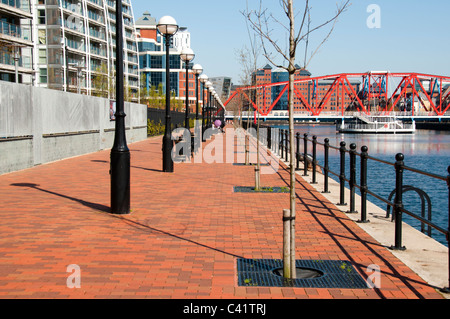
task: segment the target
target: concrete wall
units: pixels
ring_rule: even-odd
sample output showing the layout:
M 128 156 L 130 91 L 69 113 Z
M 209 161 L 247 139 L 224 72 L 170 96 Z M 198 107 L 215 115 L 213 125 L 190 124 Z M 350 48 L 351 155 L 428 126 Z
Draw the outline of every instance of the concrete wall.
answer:
M 0 81 L 0 174 L 10 172 L 53 161 L 111 148 L 114 140 L 115 122 L 110 120 L 110 104 L 108 99 L 101 98 L 34 87 L 26 85 Z M 138 104 L 125 102 L 127 144 L 147 139 L 147 106 Z

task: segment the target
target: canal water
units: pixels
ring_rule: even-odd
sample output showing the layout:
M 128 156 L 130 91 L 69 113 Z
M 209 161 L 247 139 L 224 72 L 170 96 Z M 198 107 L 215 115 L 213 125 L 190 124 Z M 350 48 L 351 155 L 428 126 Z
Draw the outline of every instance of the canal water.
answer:
M 335 125 L 310 125 L 295 125 L 295 131 L 301 134 L 307 133 L 310 140 L 314 134 L 319 143 L 324 143 L 324 139 L 328 138 L 331 146 L 339 147 L 341 141 L 346 142 L 346 148 L 349 149 L 351 143 L 355 143 L 359 154 L 363 145 L 368 147 L 369 156 L 389 162 L 393 164 L 397 153 L 403 153 L 406 166 L 445 177 L 447 176 L 447 168 L 450 164 L 450 131 L 416 130 L 415 134 L 345 134 L 337 133 Z M 443 228 L 448 229 L 449 206 L 448 201 L 449 192 L 446 182 L 413 172 L 404 169 L 404 185 L 409 185 L 424 190 L 430 199 L 431 213 L 431 221 Z M 390 194 L 395 188 L 395 171 L 394 166 L 368 159 L 368 189 L 379 196 L 387 200 Z M 418 215 L 422 215 L 422 201 L 419 195 L 413 191 L 404 192 L 403 199 L 404 208 Z M 329 169 L 338 174 L 340 170 L 340 159 L 339 152 L 330 148 L 329 155 Z M 448 247 L 447 241 L 444 234 L 432 228 L 430 236 Z M 403 220 L 417 229 L 421 230 L 421 222 L 405 213 Z M 324 152 L 323 146 L 317 145 L 317 159 L 320 165 L 324 165 Z M 388 205 L 375 197 L 368 194 L 368 200 L 386 210 Z M 360 183 L 359 175 L 360 157 L 356 156 L 357 167 L 356 182 Z M 349 179 L 349 154 L 346 152 L 346 178 Z M 312 143 L 308 142 L 308 153 L 312 154 Z M 428 216 L 428 205 L 425 201 L 425 215 Z M 329 177 L 337 181 L 339 178 L 330 173 Z M 300 143 L 300 152 L 303 152 L 303 139 Z M 275 126 L 284 129 L 289 128 L 287 126 Z M 359 194 L 359 188 L 355 192 Z M 428 230 L 427 225 L 424 230 Z

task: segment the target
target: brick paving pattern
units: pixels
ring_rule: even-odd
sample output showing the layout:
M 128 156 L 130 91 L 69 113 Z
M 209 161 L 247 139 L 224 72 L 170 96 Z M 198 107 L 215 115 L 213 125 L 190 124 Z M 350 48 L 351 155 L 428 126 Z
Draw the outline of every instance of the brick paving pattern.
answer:
M 297 259 L 349 260 L 364 279 L 368 277 L 367 266 L 377 264 L 381 269 L 380 288 L 352 289 L 269 287 L 250 287 L 238 286 L 236 264 L 237 258 L 280 259 L 282 248 L 282 210 L 289 207 L 289 194 L 277 193 L 233 193 L 233 186 L 252 186 L 254 182 L 254 167 L 221 163 L 175 163 L 175 173 L 162 173 L 161 137 L 156 137 L 129 145 L 131 153 L 131 214 L 118 216 L 109 214 L 110 187 L 109 164 L 109 150 L 68 159 L 0 176 L 1 212 L 0 235 L 0 298 L 159 298 L 170 299 L 219 298 L 307 298 L 315 299 L 370 298 L 441 298 L 441 295 L 360 228 L 299 176 L 297 176 L 297 209 L 296 232 Z M 261 186 L 288 186 L 289 181 L 287 167 L 281 164 L 277 173 L 261 176 Z M 67 267 L 73 264 L 79 265 L 81 273 L 80 288 L 69 288 L 66 283 L 70 274 Z

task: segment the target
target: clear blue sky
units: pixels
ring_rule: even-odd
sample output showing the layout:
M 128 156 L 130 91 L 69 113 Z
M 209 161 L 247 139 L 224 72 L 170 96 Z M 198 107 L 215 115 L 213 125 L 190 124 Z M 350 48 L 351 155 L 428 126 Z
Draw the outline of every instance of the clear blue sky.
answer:
M 331 37 L 314 57 L 308 67 L 313 76 L 350 72 L 365 72 L 371 70 L 387 70 L 393 72 L 416 72 L 440 75 L 450 75 L 450 42 L 449 29 L 446 23 L 450 9 L 450 0 L 351 0 L 352 4 L 347 11 L 342 14 Z M 238 85 L 241 68 L 236 59 L 236 51 L 242 48 L 248 41 L 246 22 L 240 11 L 245 10 L 246 0 L 131 0 L 136 20 L 147 10 L 156 20 L 165 15 L 173 16 L 180 26 L 187 27 L 191 34 L 191 46 L 196 54 L 195 63 L 202 64 L 208 77 L 219 76 L 230 76 Z M 337 4 L 344 0 L 311 0 L 312 25 L 316 25 L 330 17 L 334 12 Z M 380 7 L 381 28 L 368 28 L 366 22 L 371 13 L 366 10 L 370 4 L 376 4 Z M 286 21 L 280 14 L 281 10 L 278 0 L 263 0 L 263 5 L 276 16 Z M 304 55 L 304 46 L 297 49 L 297 63 L 302 66 Z M 323 38 L 323 33 L 318 33 L 311 36 L 310 47 Z M 287 34 L 279 32 L 277 36 L 279 43 L 285 46 Z M 304 1 L 295 0 L 294 5 L 298 11 L 303 10 Z M 257 9 L 260 0 L 249 0 L 249 7 Z M 261 67 L 268 63 L 262 56 L 258 61 Z

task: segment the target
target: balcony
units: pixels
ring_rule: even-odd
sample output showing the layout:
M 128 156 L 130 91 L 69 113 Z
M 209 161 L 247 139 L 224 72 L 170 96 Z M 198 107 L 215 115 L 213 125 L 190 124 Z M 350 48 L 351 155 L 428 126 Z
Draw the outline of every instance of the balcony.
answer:
M 0 21 L 0 34 L 4 35 L 4 40 L 8 40 L 10 42 L 19 43 L 25 45 L 32 46 L 31 31 L 28 29 L 24 29 L 19 26 L 20 25 L 11 24 L 7 22 Z
M 89 10 L 88 11 L 88 18 L 93 21 L 103 25 L 105 23 L 104 18 L 104 16 L 99 14 L 93 11 Z
M 92 37 L 94 37 L 101 40 L 106 41 L 106 36 L 104 32 L 99 31 L 92 28 L 90 28 L 89 31 L 89 35 Z
M 92 5 L 97 8 L 103 10 L 103 5 L 102 0 L 90 0 L 86 1 L 87 4 L 90 5 L 88 4 Z
M 18 17 L 32 19 L 32 16 L 29 1 L 25 0 L 0 0 L 0 9 L 1 9 L 8 12 L 8 13 Z

